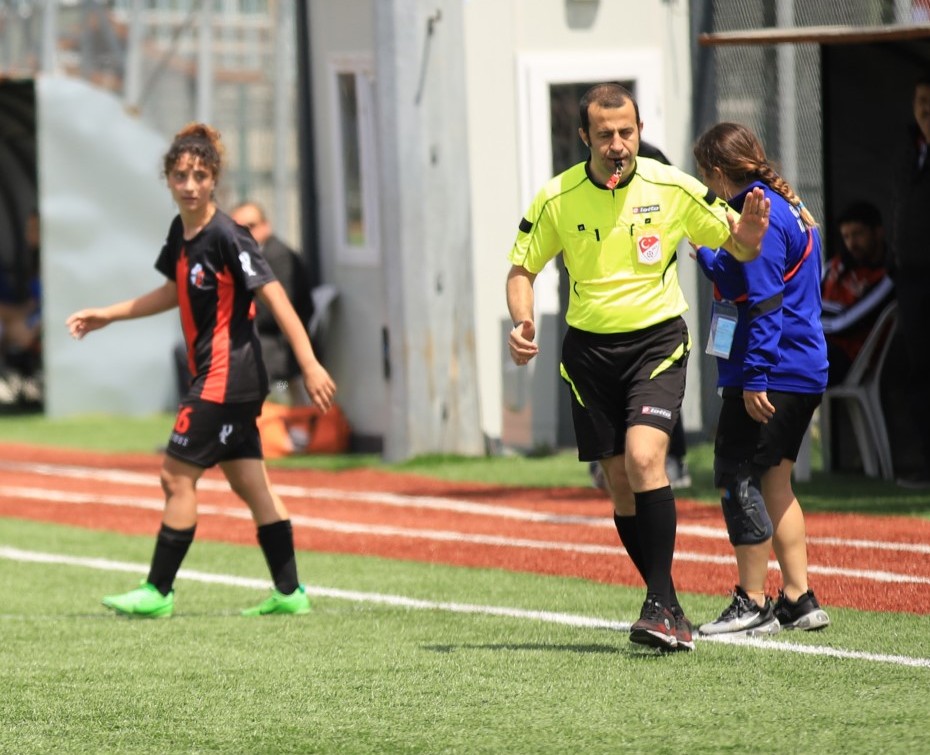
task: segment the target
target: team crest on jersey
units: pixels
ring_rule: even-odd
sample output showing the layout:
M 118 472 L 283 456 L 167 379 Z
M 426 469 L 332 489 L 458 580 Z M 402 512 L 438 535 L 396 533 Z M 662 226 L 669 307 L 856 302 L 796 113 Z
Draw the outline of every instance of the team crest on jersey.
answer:
M 189 276 L 191 285 L 197 288 L 202 289 L 204 286 L 205 275 L 203 265 L 197 262 L 190 271 Z
M 660 205 L 656 204 L 652 205 L 633 207 L 631 212 L 635 215 L 640 214 L 658 212 L 660 211 Z
M 255 277 L 257 274 L 253 268 L 251 258 L 248 252 L 243 251 L 239 255 L 240 264 L 244 273 L 251 277 Z
M 637 240 L 637 248 L 638 260 L 641 264 L 652 265 L 658 263 L 662 257 L 662 250 L 661 241 L 658 235 L 654 234 L 640 236 Z

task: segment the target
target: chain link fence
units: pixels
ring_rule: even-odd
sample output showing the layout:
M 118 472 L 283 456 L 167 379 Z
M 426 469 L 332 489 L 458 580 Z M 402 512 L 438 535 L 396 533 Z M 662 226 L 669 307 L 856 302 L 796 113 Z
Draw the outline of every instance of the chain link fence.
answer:
M 717 121 L 736 121 L 746 124 L 760 136 L 768 154 L 820 223 L 825 217 L 823 174 L 823 103 L 820 45 L 814 42 L 779 45 L 768 44 L 711 47 L 703 63 L 709 67 L 710 75 L 698 78 L 710 83 L 709 101 L 696 102 L 695 123 L 697 135 Z M 776 28 L 793 29 L 828 26 L 873 27 L 930 22 L 930 1 L 919 0 L 707 0 L 710 24 L 703 32 L 718 33 Z
M 220 202 L 227 207 L 247 197 L 259 201 L 268 211 L 279 235 L 295 243 L 300 241 L 297 143 L 295 107 L 297 86 L 293 4 L 282 0 L 55 0 L 53 15 L 47 13 L 45 0 L 0 0 L 0 75 L 9 79 L 31 79 L 41 72 L 55 72 L 78 77 L 112 92 L 133 113 L 169 140 L 183 124 L 205 117 L 221 132 L 227 151 L 227 169 L 218 191 Z M 292 158 L 282 166 L 281 154 Z

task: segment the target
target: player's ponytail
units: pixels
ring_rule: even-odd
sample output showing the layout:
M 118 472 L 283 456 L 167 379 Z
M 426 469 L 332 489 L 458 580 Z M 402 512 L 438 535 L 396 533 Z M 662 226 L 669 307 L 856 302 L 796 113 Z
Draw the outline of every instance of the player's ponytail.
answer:
M 785 179 L 778 174 L 770 164 L 760 141 L 751 130 L 740 124 L 729 122 L 721 122 L 712 127 L 699 138 L 693 149 L 694 156 L 699 167 L 708 172 L 713 168 L 719 168 L 728 181 L 739 187 L 744 187 L 756 180 L 764 183 L 781 196 L 794 207 L 798 209 L 802 220 L 809 227 L 817 226 L 815 219 Z

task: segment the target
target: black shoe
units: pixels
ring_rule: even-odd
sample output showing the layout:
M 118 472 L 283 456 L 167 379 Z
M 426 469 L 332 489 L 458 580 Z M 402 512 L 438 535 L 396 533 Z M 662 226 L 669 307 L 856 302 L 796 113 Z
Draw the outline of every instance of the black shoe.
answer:
M 759 636 L 777 633 L 781 628 L 780 623 L 774 614 L 771 600 L 766 597 L 765 606 L 759 606 L 740 586 L 736 585 L 731 603 L 716 620 L 700 625 L 699 632 L 704 635 L 718 635 L 725 634 L 739 636 Z
M 649 596 L 644 603 L 638 620 L 632 624 L 630 632 L 630 641 L 635 643 L 665 650 L 677 649 L 677 640 L 674 629 L 676 621 L 671 612 L 656 598 Z
M 692 651 L 696 648 L 693 638 L 693 626 L 686 616 L 680 606 L 673 606 L 670 610 L 675 621 L 673 629 L 677 644 L 675 649 L 683 651 Z
M 820 606 L 812 590 L 809 589 L 806 593 L 802 594 L 797 601 L 790 601 L 781 590 L 774 608 L 774 614 L 783 629 L 819 630 L 830 624 L 829 616 Z

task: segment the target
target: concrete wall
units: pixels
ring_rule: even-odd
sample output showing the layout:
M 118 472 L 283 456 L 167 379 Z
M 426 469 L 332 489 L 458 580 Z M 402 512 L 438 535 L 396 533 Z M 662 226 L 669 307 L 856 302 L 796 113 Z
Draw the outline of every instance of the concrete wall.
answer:
M 382 371 L 382 329 L 386 324 L 386 307 L 380 257 L 373 261 L 347 262 L 340 253 L 340 228 L 337 223 L 336 186 L 342 168 L 334 131 L 336 102 L 332 84 L 334 66 L 368 61 L 374 69 L 374 13 L 371 0 L 340 0 L 340 3 L 316 2 L 310 3 L 310 22 L 316 150 L 319 223 L 322 275 L 323 279 L 336 285 L 339 291 L 331 327 L 325 338 L 325 362 L 338 382 L 338 400 L 346 411 L 354 432 L 359 435 L 377 437 L 385 432 L 388 414 L 387 384 Z M 376 184 L 379 178 L 375 175 L 369 179 Z
M 690 83 L 687 3 L 644 0 L 639 2 L 551 0 L 463 0 L 467 89 L 449 95 L 467 97 L 469 199 L 472 216 L 474 291 L 481 429 L 491 439 L 501 436 L 502 398 L 501 320 L 507 316 L 504 286 L 508 265 L 506 258 L 528 200 L 547 176 L 528 141 L 534 125 L 529 119 L 539 106 L 527 100 L 531 72 L 550 63 L 557 71 L 568 65 L 586 80 L 604 80 L 632 74 L 649 82 L 646 90 L 638 93 L 641 105 L 647 100 L 644 136 L 662 148 L 674 163 L 687 167 L 690 153 Z M 320 219 L 324 279 L 335 283 L 341 291 L 333 326 L 326 343 L 327 362 L 340 384 L 340 398 L 357 433 L 376 437 L 385 433 L 387 392 L 382 366 L 381 329 L 387 319 L 381 264 L 340 262 L 333 182 L 340 169 L 333 131 L 332 65 L 340 59 L 376 59 L 372 0 L 311 3 L 311 37 Z M 696 272 L 686 254 L 680 267 L 686 298 L 696 302 Z M 552 311 L 555 282 L 540 283 L 542 305 Z M 685 427 L 700 422 L 698 407 L 686 398 Z M 411 56 L 420 56 L 423 50 L 411 49 Z
M 55 417 L 86 413 L 143 414 L 174 409 L 177 394 L 171 351 L 181 334 L 176 311 L 142 319 L 116 323 L 77 342 L 71 338 L 65 326 L 66 317 L 76 309 L 113 303 L 147 292 L 165 280 L 153 267 L 176 210 L 162 178 L 160 160 L 167 146 L 163 138 L 125 113 L 118 99 L 78 79 L 45 76 L 37 80 L 39 195 L 42 230 L 43 328 L 47 415 Z
M 639 100 L 656 98 L 657 124 L 644 113 L 644 137 L 662 148 L 675 165 L 688 166 L 690 151 L 690 79 L 687 4 L 644 0 L 634 3 L 609 1 L 574 3 L 563 0 L 467 0 L 466 5 L 466 34 L 474 251 L 476 275 L 476 307 L 482 425 L 489 437 L 501 436 L 501 318 L 507 316 L 503 286 L 509 266 L 506 256 L 513 243 L 520 218 L 540 182 L 528 182 L 525 161 L 527 130 L 522 128 L 520 62 L 528 57 L 564 61 L 598 80 L 610 80 L 622 55 L 635 59 L 636 52 L 653 53 L 660 61 L 659 91 L 639 91 Z M 679 267 L 687 300 L 696 303 L 696 271 L 686 256 Z M 686 399 L 685 426 L 700 424 L 699 407 Z M 647 75 L 653 72 L 637 70 L 636 75 Z

